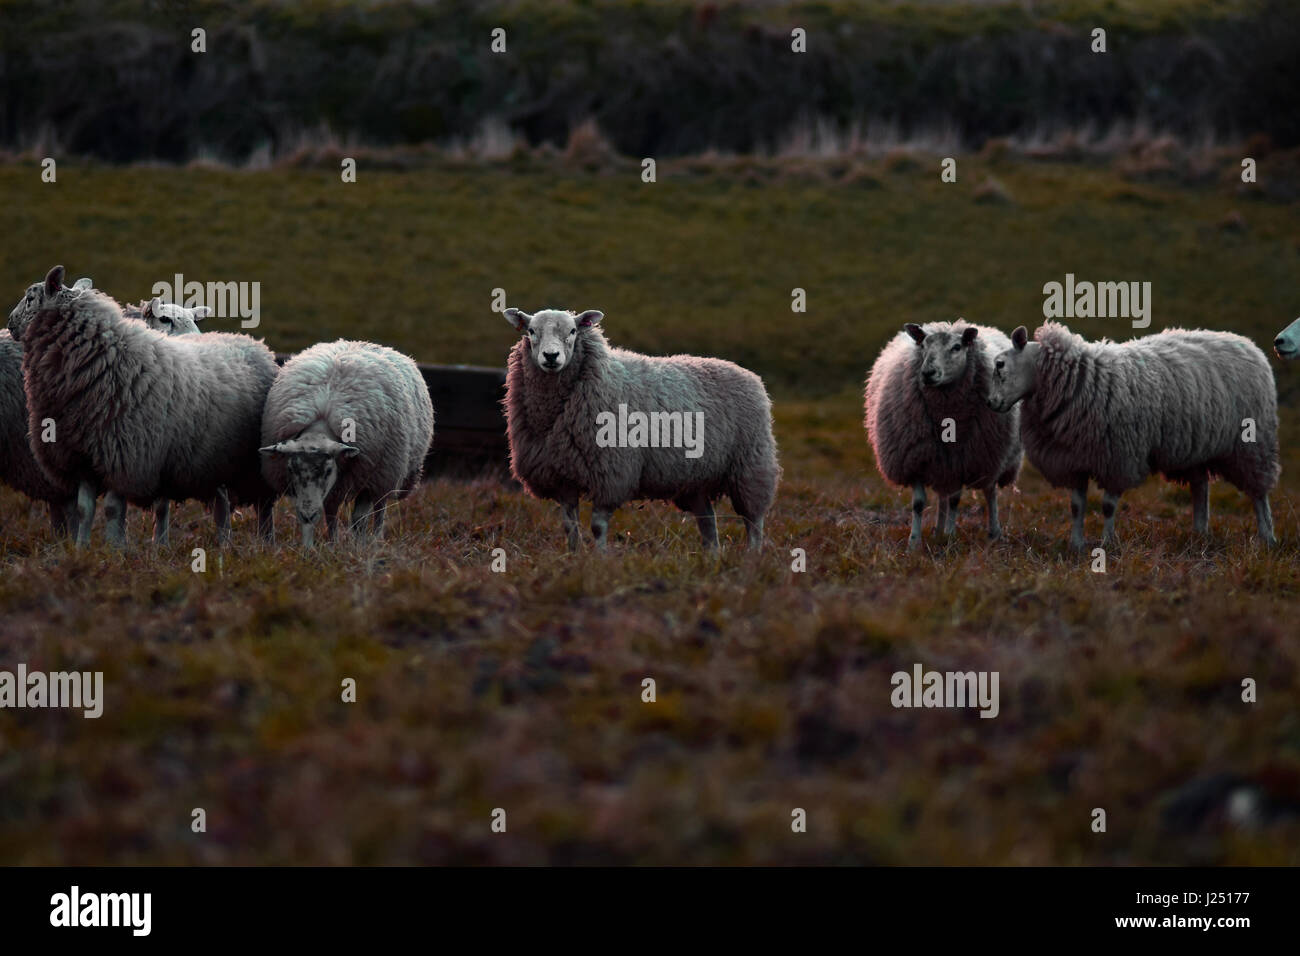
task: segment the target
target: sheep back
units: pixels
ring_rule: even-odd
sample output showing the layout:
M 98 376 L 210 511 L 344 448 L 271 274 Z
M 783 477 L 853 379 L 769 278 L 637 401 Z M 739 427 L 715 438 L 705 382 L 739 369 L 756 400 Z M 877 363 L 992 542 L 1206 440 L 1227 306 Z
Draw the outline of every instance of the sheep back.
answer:
M 1222 476 L 1252 497 L 1266 496 L 1280 476 L 1276 387 L 1267 358 L 1250 340 L 1229 332 L 1174 329 L 1122 343 L 1103 340 L 1091 344 L 1059 323 L 1045 323 L 1034 335 L 1042 346 L 1034 391 L 1022 403 L 1023 434 L 1029 459 L 1054 486 L 1069 486 L 1088 476 L 1106 491 L 1118 494 L 1141 484 L 1152 471 L 1176 481 L 1186 481 L 1203 470 Z M 1242 441 L 1244 419 L 1255 420 L 1255 442 Z

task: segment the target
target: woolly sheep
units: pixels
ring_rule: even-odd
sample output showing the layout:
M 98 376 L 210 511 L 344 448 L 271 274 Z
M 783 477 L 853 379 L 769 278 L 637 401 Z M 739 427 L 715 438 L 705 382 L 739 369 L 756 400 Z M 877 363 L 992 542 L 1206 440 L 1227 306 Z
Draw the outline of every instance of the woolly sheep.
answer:
M 885 346 L 869 373 L 865 390 L 865 427 L 880 473 L 889 483 L 912 488 L 912 520 L 909 549 L 920 547 L 927 486 L 935 489 L 939 502 L 936 531 L 949 536 L 955 532 L 956 514 L 963 488 L 979 488 L 985 495 L 989 538 L 1001 536 L 996 488 L 1008 486 L 1017 478 L 1023 456 L 1016 417 L 994 414 L 985 404 L 994 354 L 1011 345 L 1001 331 L 959 320 L 955 323 L 937 322 L 920 326 L 910 323 Z
M 509 308 L 504 315 L 522 336 L 509 355 L 505 399 L 512 472 L 530 494 L 559 502 L 570 551 L 579 548 L 578 508 L 581 497 L 593 500 L 592 531 L 598 548 L 605 549 L 609 518 L 620 505 L 634 499 L 667 500 L 695 516 L 706 548 L 714 551 L 718 544 L 713 502 L 725 494 L 744 521 L 751 550 L 762 546 L 764 516 L 772 504 L 781 472 L 772 430 L 770 401 L 758 376 L 728 361 L 691 356 L 651 357 L 610 347 L 598 325 L 603 313 L 543 310 L 533 315 Z M 626 411 L 652 417 L 646 443 L 672 445 L 671 415 L 679 415 L 678 445 L 688 440 L 686 425 L 702 422 L 698 448 L 611 447 L 612 419 Z
M 313 543 L 315 526 L 323 511 L 330 540 L 335 538 L 338 508 L 355 499 L 350 522 L 354 534 L 363 535 L 365 518 L 371 515 L 375 536 L 382 536 L 386 499 L 404 497 L 418 484 L 433 437 L 434 413 L 428 390 L 414 361 L 393 349 L 365 342 L 340 340 L 313 346 L 289 360 L 269 392 L 262 421 L 262 468 L 266 479 L 277 492 L 292 496 L 306 547 Z
M 1277 355 L 1284 360 L 1293 360 L 1300 356 L 1300 317 L 1287 326 L 1275 339 L 1273 344 Z
M 28 415 L 22 377 L 22 348 L 7 329 L 0 331 L 0 480 L 33 499 L 47 504 L 52 528 L 57 535 L 76 534 L 76 493 L 54 483 L 40 467 L 31 449 L 28 433 Z M 34 312 L 45 302 L 45 286 L 42 281 L 30 286 L 10 314 L 12 318 L 19 319 L 30 310 Z M 66 292 L 69 296 L 92 287 L 92 279 L 82 277 Z
M 31 444 L 39 464 L 55 483 L 78 494 L 78 544 L 88 544 L 98 490 L 117 493 L 106 506 L 110 542 L 124 544 L 122 499 L 144 507 L 159 499 L 215 501 L 218 538 L 223 545 L 229 538 L 229 509 L 223 507 L 217 492 L 226 487 L 234 501 L 255 503 L 263 536 L 271 537 L 273 494 L 261 477 L 257 454 L 262 407 L 278 366 L 263 342 L 238 334 L 168 336 L 124 316 L 115 300 L 93 289 L 69 296 L 62 285 L 63 267 L 55 266 L 44 281 L 45 303 L 37 311 L 10 317 L 9 330 L 23 346 L 23 374 L 31 427 L 48 418 L 56 422 L 57 440 Z
M 1208 482 L 1211 474 L 1222 476 L 1253 499 L 1260 539 L 1275 544 L 1268 495 L 1280 476 L 1276 387 L 1266 356 L 1245 337 L 1225 332 L 1172 329 L 1119 344 L 1104 339 L 1090 344 L 1063 325 L 1050 322 L 1037 329 L 1032 343 L 1023 325 L 1012 334 L 1012 348 L 996 357 L 989 406 L 1004 413 L 1020 401 L 1022 435 L 1029 459 L 1053 486 L 1071 489 L 1071 546 L 1084 548 L 1083 520 L 1088 482 L 1094 479 L 1103 490 L 1104 544 L 1113 540 L 1117 504 L 1122 493 L 1141 484 L 1152 471 L 1191 486 L 1194 531 L 1208 534 Z M 1253 440 L 1248 439 L 1249 420 L 1253 421 Z

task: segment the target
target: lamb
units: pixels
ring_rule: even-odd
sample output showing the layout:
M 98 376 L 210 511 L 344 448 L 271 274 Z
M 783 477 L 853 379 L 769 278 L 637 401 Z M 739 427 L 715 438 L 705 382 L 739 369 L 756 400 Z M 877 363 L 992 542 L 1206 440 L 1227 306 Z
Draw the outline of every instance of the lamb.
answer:
M 312 546 L 316 524 L 323 511 L 330 541 L 335 539 L 337 511 L 342 504 L 355 500 L 351 515 L 352 533 L 365 537 L 364 520 L 371 515 L 374 535 L 382 537 L 386 500 L 405 496 L 418 485 L 433 437 L 434 412 L 428 391 L 415 361 L 391 348 L 365 342 L 341 340 L 315 345 L 287 361 L 268 396 L 262 421 L 262 470 L 272 488 L 293 498 L 305 546 Z
M 52 529 L 56 535 L 76 534 L 76 491 L 56 485 L 40 467 L 30 447 L 28 432 L 28 415 L 22 377 L 22 348 L 7 329 L 0 331 L 0 480 L 33 499 L 47 504 Z M 44 303 L 44 282 L 37 282 L 30 286 L 11 313 L 11 317 L 19 317 Z M 66 291 L 66 295 L 75 295 L 92 287 L 92 279 L 82 278 Z
M 912 522 L 908 549 L 919 549 L 922 538 L 922 516 L 927 497 L 926 487 L 935 488 L 939 501 L 936 531 L 950 537 L 955 531 L 957 510 L 964 487 L 981 489 L 985 496 L 989 539 L 1001 537 L 996 490 L 1017 480 L 1023 455 L 1016 416 L 998 416 L 985 406 L 993 355 L 1011 344 L 1001 331 L 959 320 L 955 323 L 937 322 L 919 326 L 910 322 L 885 346 L 869 373 L 865 390 L 865 427 L 881 475 L 892 484 L 912 488 Z
M 1275 339 L 1273 344 L 1277 355 L 1284 360 L 1293 360 L 1300 356 L 1300 317 L 1287 326 Z
M 690 356 L 652 357 L 610 347 L 598 325 L 604 314 L 594 310 L 577 313 L 547 309 L 533 315 L 511 308 L 504 315 L 522 336 L 509 355 L 505 400 L 512 473 L 530 495 L 559 502 L 569 550 L 579 548 L 578 509 L 582 497 L 593 500 L 592 531 L 598 549 L 605 550 L 610 516 L 626 501 L 637 499 L 666 500 L 695 516 L 705 547 L 713 552 L 719 546 L 713 502 L 725 494 L 744 521 L 750 550 L 761 549 L 765 515 L 772 505 L 781 473 L 772 428 L 770 401 L 760 377 L 728 361 Z M 645 429 L 614 427 L 616 417 L 629 422 L 628 410 L 650 424 L 648 436 Z
M 1117 504 L 1122 493 L 1141 484 L 1152 471 L 1191 486 L 1194 530 L 1199 534 L 1208 534 L 1208 483 L 1211 475 L 1221 475 L 1253 499 L 1260 540 L 1271 546 L 1275 541 L 1268 495 L 1280 476 L 1276 387 L 1266 356 L 1247 338 L 1227 332 L 1173 329 L 1123 343 L 1105 340 L 1089 343 L 1063 325 L 1051 321 L 1038 328 L 1031 343 L 1023 325 L 1012 333 L 1012 348 L 996 356 L 989 406 L 1002 413 L 1021 402 L 1021 430 L 1028 457 L 1053 486 L 1071 489 L 1071 546 L 1084 548 L 1083 520 L 1088 482 L 1094 479 L 1103 490 L 1104 544 L 1113 541 Z
M 145 507 L 157 499 L 217 501 L 217 538 L 224 545 L 229 539 L 229 510 L 220 508 L 219 489 L 228 488 L 234 501 L 256 504 L 262 536 L 271 537 L 274 495 L 261 477 L 257 454 L 262 407 L 278 366 L 265 344 L 248 336 L 222 333 L 170 337 L 126 317 L 113 299 L 91 288 L 71 296 L 62 284 L 64 269 L 58 265 L 46 276 L 41 307 L 10 316 L 9 330 L 23 346 L 23 370 L 30 425 L 36 430 L 47 417 L 56 423 L 58 440 L 31 444 L 38 462 L 57 486 L 76 490 L 78 505 L 77 544 L 87 545 L 99 490 L 117 493 L 106 505 L 109 540 L 116 545 L 124 544 L 123 511 L 118 505 L 121 499 Z

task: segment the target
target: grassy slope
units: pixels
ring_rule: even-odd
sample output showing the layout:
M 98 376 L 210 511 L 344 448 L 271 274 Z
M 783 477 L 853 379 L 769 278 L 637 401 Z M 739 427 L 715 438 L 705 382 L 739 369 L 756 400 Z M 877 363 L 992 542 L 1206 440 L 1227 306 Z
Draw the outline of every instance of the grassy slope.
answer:
M 364 175 L 355 188 L 322 173 L 61 169 L 58 187 L 38 186 L 32 168 L 0 169 L 4 234 L 33 236 L 6 249 L 0 279 L 14 294 L 56 260 L 123 296 L 143 293 L 162 274 L 263 281 L 264 333 L 281 349 L 342 333 L 388 341 L 431 361 L 500 362 L 511 334 L 486 307 L 496 285 L 516 304 L 604 308 L 614 341 L 650 351 L 698 350 L 745 360 L 772 379 L 787 479 L 770 526 L 772 546 L 757 565 L 740 555 L 735 518 L 722 521 L 733 542 L 717 566 L 698 554 L 690 520 L 663 506 L 624 509 L 612 557 L 563 557 L 552 508 L 489 485 L 431 484 L 398 510 L 387 546 L 312 555 L 257 549 L 244 516 L 234 550 L 202 577 L 188 571 L 189 548 L 211 545 L 208 522 L 193 504 L 180 510 L 171 552 L 73 556 L 47 544 L 40 515 L 10 491 L 0 492 L 0 666 L 104 669 L 109 702 L 98 723 L 56 712 L 0 711 L 0 861 L 13 862 L 865 861 L 870 862 L 1297 862 L 1300 793 L 1297 610 L 1296 408 L 1287 407 L 1287 471 L 1275 507 L 1284 548 L 1262 556 L 1249 543 L 1249 510 L 1231 488 L 1215 488 L 1215 542 L 1191 540 L 1186 492 L 1154 483 L 1124 500 L 1121 550 L 1098 576 L 1061 552 L 1066 503 L 1029 473 L 1006 511 L 1007 540 L 988 547 L 968 507 L 954 548 L 907 556 L 904 495 L 881 486 L 860 433 L 857 382 L 884 338 L 903 321 L 960 314 L 1008 327 L 1040 315 L 1040 284 L 1064 274 L 1154 281 L 1157 327 L 1179 322 L 1240 330 L 1263 342 L 1294 312 L 1294 208 L 1241 200 L 1229 190 L 1130 185 L 1086 166 L 1019 166 L 997 170 L 1018 205 L 975 205 L 973 160 L 953 187 L 926 170 L 878 173 L 880 188 L 684 177 L 650 186 L 606 176 L 452 170 Z M 912 666 L 1001 671 L 1002 716 L 891 709 L 888 675 Z M 1245 775 L 1265 798 L 1266 820 L 1254 830 L 1227 826 L 1217 801 L 1196 802 L 1225 773 Z M 788 313 L 791 286 L 809 289 L 810 314 Z M 1241 677 L 1260 680 L 1260 704 L 1239 703 Z M 338 703 L 339 680 L 358 678 L 360 703 Z M 492 807 L 508 809 L 509 835 L 487 832 Z M 1247 219 L 1244 234 L 1214 227 L 1234 207 Z M 790 808 L 809 810 L 809 833 L 789 833 Z M 208 834 L 189 833 L 190 808 L 207 809 Z M 1109 834 L 1089 833 L 1089 812 L 1108 809 Z M 640 703 L 641 678 L 658 680 L 659 703 Z M 789 572 L 792 547 L 808 550 L 808 573 Z M 492 547 L 508 552 L 507 574 L 489 571 Z M 1124 335 L 1121 325 L 1094 320 L 1083 332 Z

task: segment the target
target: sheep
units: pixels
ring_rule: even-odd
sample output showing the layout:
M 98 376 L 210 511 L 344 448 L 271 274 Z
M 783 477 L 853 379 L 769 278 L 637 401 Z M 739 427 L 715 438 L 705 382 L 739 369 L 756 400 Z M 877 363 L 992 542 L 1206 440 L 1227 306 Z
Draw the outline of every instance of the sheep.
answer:
M 76 499 L 74 491 L 56 484 L 41 469 L 31 449 L 28 433 L 28 415 L 22 377 L 22 348 L 6 328 L 0 331 L 0 480 L 33 499 L 46 503 L 52 529 L 56 535 L 76 534 Z M 11 313 L 11 317 L 20 317 L 44 302 L 44 282 L 32 284 Z M 82 277 L 68 291 L 69 296 L 93 287 L 91 279 Z
M 306 548 L 313 544 L 315 526 L 323 511 L 330 541 L 335 539 L 337 511 L 342 504 L 355 500 L 351 516 L 352 532 L 363 538 L 365 518 L 371 515 L 374 535 L 382 537 L 387 498 L 402 498 L 418 485 L 433 437 L 434 410 L 423 378 L 414 360 L 392 349 L 367 342 L 340 340 L 313 346 L 289 360 L 269 392 L 262 421 L 262 470 L 272 489 L 292 496 Z
M 593 500 L 591 529 L 598 549 L 605 550 L 610 517 L 625 501 L 639 499 L 670 501 L 695 516 L 706 550 L 717 551 L 718 539 L 713 502 L 726 494 L 745 524 L 749 549 L 762 547 L 764 517 L 772 505 L 781 473 L 772 428 L 770 401 L 759 376 L 728 361 L 690 356 L 652 357 L 610 347 L 598 324 L 604 317 L 600 311 L 571 312 L 547 309 L 532 315 L 512 307 L 503 314 L 522 337 L 509 354 L 505 402 L 512 473 L 530 495 L 558 502 L 570 552 L 579 548 L 578 509 L 582 497 Z M 650 429 L 614 427 L 629 411 Z
M 1287 326 L 1274 340 L 1275 353 L 1284 360 L 1293 360 L 1300 356 L 1300 317 Z
M 1254 504 L 1259 537 L 1267 546 L 1275 543 L 1268 496 L 1280 475 L 1276 386 L 1266 357 L 1249 339 L 1227 332 L 1173 329 L 1119 344 L 1104 339 L 1091 344 L 1059 323 L 1049 322 L 1037 329 L 1032 343 L 1024 326 L 1013 331 L 1011 348 L 996 356 L 989 406 L 1004 413 L 1020 402 L 1022 435 L 1029 459 L 1053 486 L 1070 488 L 1072 524 L 1069 543 L 1075 550 L 1084 548 L 1083 521 L 1089 479 L 1103 488 L 1104 546 L 1112 541 L 1119 497 L 1155 471 L 1169 480 L 1191 485 L 1194 532 L 1208 535 L 1208 483 L 1211 475 L 1220 475 L 1249 496 Z
M 125 316 L 115 300 L 91 288 L 71 296 L 62 284 L 64 269 L 56 265 L 45 278 L 42 306 L 10 317 L 9 332 L 23 345 L 23 373 L 30 425 L 36 430 L 47 417 L 56 423 L 56 441 L 31 443 L 38 463 L 57 485 L 76 490 L 78 503 L 77 543 L 87 545 L 99 490 L 117 493 L 106 505 L 110 543 L 124 545 L 122 498 L 143 508 L 158 499 L 216 501 L 217 540 L 224 545 L 229 539 L 229 509 L 220 507 L 219 488 L 228 488 L 234 501 L 255 503 L 263 536 L 271 538 L 274 495 L 262 479 L 257 454 L 261 416 L 266 394 L 278 370 L 273 354 L 260 340 L 234 334 L 167 336 Z
M 912 521 L 908 550 L 919 549 L 922 538 L 922 516 L 927 497 L 926 487 L 935 488 L 939 502 L 936 532 L 952 537 L 963 488 L 979 488 L 985 496 L 989 539 L 1001 537 L 996 489 L 1012 484 L 1019 475 L 1023 454 L 1016 418 L 992 414 L 985 402 L 994 353 L 1011 344 L 1001 331 L 959 320 L 955 323 L 937 322 L 919 326 L 910 322 L 882 349 L 867 378 L 865 390 L 865 428 L 881 475 L 891 484 L 912 488 Z

